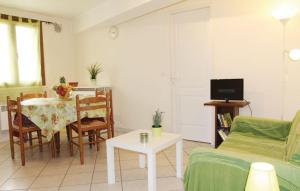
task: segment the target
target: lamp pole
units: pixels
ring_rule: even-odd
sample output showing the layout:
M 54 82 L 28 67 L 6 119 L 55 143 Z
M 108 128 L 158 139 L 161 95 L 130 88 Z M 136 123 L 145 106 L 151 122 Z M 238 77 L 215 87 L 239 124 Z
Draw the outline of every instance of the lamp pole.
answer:
M 280 22 L 281 22 L 283 27 L 282 34 L 282 43 L 283 41 L 282 48 L 282 72 L 281 87 L 282 91 L 281 95 L 281 117 L 282 121 L 284 119 L 285 109 L 285 105 L 286 89 L 286 85 L 288 78 L 287 72 L 286 55 L 287 51 L 286 50 L 286 26 L 289 20 L 288 18 L 284 19 L 281 19 Z
M 286 50 L 286 26 L 288 22 L 292 17 L 296 15 L 298 11 L 296 7 L 291 5 L 283 5 L 280 7 L 278 7 L 278 9 L 273 11 L 272 16 L 281 22 L 283 26 L 283 34 L 282 40 L 283 44 L 282 47 L 283 51 L 282 56 L 282 82 L 281 87 L 282 85 L 281 108 L 281 119 L 284 119 L 285 109 L 286 86 L 288 79 L 288 70 L 286 60 L 286 54 L 290 52 Z

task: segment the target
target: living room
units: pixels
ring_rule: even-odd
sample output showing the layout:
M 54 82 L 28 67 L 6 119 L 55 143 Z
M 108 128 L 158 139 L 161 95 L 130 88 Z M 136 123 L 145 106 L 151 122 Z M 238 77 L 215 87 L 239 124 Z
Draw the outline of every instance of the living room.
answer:
M 182 134 L 184 139 L 193 141 L 184 141 L 184 163 L 188 163 L 188 157 L 193 147 L 214 147 L 214 107 L 205 107 L 204 103 L 210 101 L 210 79 L 244 79 L 244 99 L 250 102 L 251 110 L 247 107 L 239 108 L 240 115 L 292 121 L 300 106 L 299 97 L 300 89 L 297 84 L 300 61 L 290 58 L 291 50 L 300 48 L 300 13 L 300 0 L 247 0 L 243 1 L 231 0 L 161 0 L 110 1 L 106 0 L 73 1 L 67 0 L 55 2 L 47 1 L 43 2 L 31 1 L 25 2 L 0 0 L 0 14 L 32 19 L 42 21 L 45 82 L 41 89 L 47 91 L 49 97 L 57 96 L 51 88 L 59 83 L 59 78 L 64 76 L 67 82 L 78 82 L 79 87 L 93 86 L 87 68 L 94 64 L 100 64 L 103 70 L 98 76 L 96 85 L 100 87 L 112 87 L 113 97 L 114 126 L 117 134 L 142 129 L 151 129 L 153 113 L 158 109 L 163 112 L 163 132 Z M 6 175 L 0 176 L 0 190 L 42 190 L 51 189 L 55 190 L 74 189 L 77 184 L 63 184 L 65 176 L 58 180 L 61 184 L 48 185 L 40 187 L 33 183 L 40 177 L 36 173 L 25 180 L 31 183 L 23 187 L 9 187 L 9 179 L 18 178 L 13 175 L 21 168 L 19 161 L 10 165 L 14 170 L 1 171 Z M 110 188 L 106 183 L 106 175 L 101 174 L 103 180 L 93 183 L 102 185 L 104 190 L 131 190 L 138 185 L 147 186 L 147 176 L 139 175 L 146 172 L 137 171 L 134 176 L 143 178 L 126 180 L 125 176 L 135 174 L 133 169 L 123 176 L 116 187 Z M 0 82 L 0 102 L 5 102 L 7 96 L 15 97 L 22 92 L 36 91 L 38 87 L 2 87 Z M 1 158 L 0 166 L 11 161 L 9 148 L 7 130 L 1 138 L 1 148 L 5 157 Z M 165 176 L 175 178 L 175 152 L 165 152 L 173 156 L 169 160 L 172 173 Z M 78 169 L 93 168 L 89 162 L 93 163 L 92 157 L 96 152 L 93 147 L 84 167 L 76 163 Z M 69 148 L 64 136 L 62 142 L 61 156 L 69 157 Z M 92 177 L 89 181 L 82 183 L 82 190 L 94 190 Z M 289 19 L 283 21 L 276 14 L 278 10 L 287 13 Z M 180 190 L 184 183 L 172 179 L 171 184 L 179 186 L 169 190 Z M 45 146 L 44 159 L 50 163 L 59 159 L 52 159 Z M 30 166 L 35 157 L 29 152 L 25 167 Z M 100 144 L 101 159 L 106 159 L 106 153 L 102 153 Z M 84 169 L 82 173 L 90 174 L 90 170 Z M 136 165 L 139 160 L 127 162 Z M 77 152 L 74 159 L 80 159 Z M 58 25 L 62 30 L 54 29 Z M 125 153 L 126 157 L 134 154 Z M 85 148 L 86 153 L 91 149 Z M 163 187 L 158 186 L 158 191 Z

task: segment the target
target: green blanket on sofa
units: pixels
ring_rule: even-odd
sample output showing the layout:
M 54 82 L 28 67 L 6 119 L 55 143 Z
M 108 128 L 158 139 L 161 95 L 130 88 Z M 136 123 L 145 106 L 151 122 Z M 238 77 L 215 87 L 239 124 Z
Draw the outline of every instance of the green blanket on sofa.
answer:
M 234 119 L 230 133 L 227 139 L 222 143 L 218 149 L 206 149 L 200 148 L 196 149 L 191 153 L 184 178 L 185 191 L 235 191 L 244 190 L 246 183 L 251 163 L 254 162 L 267 162 L 273 164 L 276 170 L 281 191 L 300 191 L 300 165 L 299 161 L 300 151 L 299 137 L 300 133 L 300 113 L 299 111 L 292 122 L 239 116 Z
M 236 152 L 221 150 L 216 150 L 204 148 L 198 148 L 193 151 L 190 156 L 187 169 L 186 170 L 184 178 L 184 186 L 186 191 L 244 191 L 250 167 L 252 162 L 258 162 L 256 161 L 272 163 L 276 169 L 278 179 L 281 191 L 300 191 L 300 168 L 290 163 L 258 155 L 238 154 Z

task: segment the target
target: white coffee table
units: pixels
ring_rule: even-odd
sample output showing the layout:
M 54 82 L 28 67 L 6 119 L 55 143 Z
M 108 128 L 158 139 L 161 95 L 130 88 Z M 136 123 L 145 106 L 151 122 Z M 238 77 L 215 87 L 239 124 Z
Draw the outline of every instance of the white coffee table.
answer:
M 113 138 L 106 141 L 107 151 L 107 161 L 108 169 L 107 167 L 108 175 L 108 184 L 115 184 L 115 170 L 114 149 L 115 147 L 132 151 L 139 153 L 139 163 L 141 168 L 145 168 L 145 155 L 147 155 L 148 175 L 148 191 L 156 191 L 157 188 L 156 183 L 156 154 L 161 151 L 175 144 L 176 144 L 176 172 L 177 178 L 182 178 L 183 155 L 182 154 L 182 136 L 178 134 L 168 133 L 162 133 L 162 137 L 158 138 L 153 137 L 151 131 L 145 130 L 138 130 L 119 136 Z M 140 143 L 140 132 L 149 132 L 148 143 L 144 144 Z

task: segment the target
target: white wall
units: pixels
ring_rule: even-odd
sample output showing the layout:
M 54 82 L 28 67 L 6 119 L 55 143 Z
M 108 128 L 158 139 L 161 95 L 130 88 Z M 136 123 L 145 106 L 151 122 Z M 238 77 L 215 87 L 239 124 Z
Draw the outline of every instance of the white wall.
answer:
M 158 107 L 167 114 L 165 120 L 166 124 L 170 124 L 170 103 L 171 97 L 169 83 L 169 49 L 168 14 L 159 12 L 149 16 L 118 26 L 120 30 L 120 36 L 115 40 L 110 40 L 107 28 L 100 28 L 82 33 L 77 36 L 77 43 L 76 60 L 78 63 L 78 73 L 80 73 L 80 83 L 84 84 L 89 83 L 89 76 L 85 69 L 89 65 L 97 61 L 104 63 L 104 75 L 110 77 L 110 81 L 114 89 L 114 111 L 117 124 L 123 128 L 133 129 L 144 128 L 150 128 L 152 114 Z
M 72 29 L 72 22 L 68 20 L 59 18 L 55 18 L 42 15 L 25 11 L 21 11 L 13 9 L 6 8 L 0 7 L 0 12 L 4 14 L 19 16 L 29 18 L 47 21 L 56 22 L 62 25 L 62 29 L 61 33 L 56 33 L 53 28 L 53 25 L 48 25 L 44 23 L 43 25 L 44 47 L 45 64 L 46 78 L 46 84 L 48 88 L 51 88 L 54 84 L 59 82 L 59 76 L 65 76 L 69 81 L 73 81 L 77 79 L 75 66 L 74 53 L 74 37 Z
M 283 64 L 283 28 L 282 24 L 271 16 L 272 11 L 281 3 L 288 3 L 293 2 L 298 8 L 300 4 L 300 0 L 292 1 L 256 0 L 239 1 L 235 0 L 219 0 L 212 3 L 213 13 L 214 51 L 215 77 L 221 78 L 232 77 L 243 77 L 245 80 L 245 97 L 250 101 L 256 116 L 279 118 L 281 117 L 282 90 Z M 284 114 L 284 119 L 292 119 L 296 111 L 300 108 L 299 95 L 299 89 L 297 83 L 300 77 L 295 72 L 300 70 L 300 63 L 293 63 L 286 57 L 289 79 L 287 83 L 288 90 L 286 92 L 287 95 L 285 99 Z M 291 20 L 287 25 L 286 42 L 286 48 L 289 49 L 297 47 L 300 48 L 300 36 L 295 33 L 300 30 L 300 14 Z M 248 113 L 247 109 L 244 109 L 242 113 Z
M 168 129 L 171 124 L 170 115 L 171 111 L 170 74 L 170 15 L 175 12 L 198 8 L 210 5 L 212 13 L 211 24 L 212 23 L 214 78 L 230 78 L 241 77 L 245 79 L 245 98 L 251 101 L 254 116 L 280 118 L 281 110 L 282 46 L 282 25 L 270 15 L 275 5 L 275 0 L 247 0 L 243 1 L 237 0 L 220 0 L 210 1 L 188 0 L 183 3 L 161 10 L 129 22 L 119 25 L 120 35 L 116 40 L 109 39 L 108 28 L 96 28 L 77 34 L 76 39 L 76 56 L 79 78 L 82 84 L 89 83 L 88 74 L 85 70 L 87 66 L 96 61 L 101 61 L 104 65 L 104 77 L 106 81 L 110 81 L 114 88 L 114 95 L 116 119 L 120 127 L 129 129 L 150 128 L 152 112 L 158 107 L 166 112 L 165 123 Z M 289 80 L 285 109 L 285 119 L 291 119 L 300 105 L 300 89 L 298 84 L 299 80 L 300 63 L 292 63 L 287 59 Z M 300 14 L 287 24 L 287 48 L 300 47 L 300 22 Z M 248 109 L 243 109 L 242 114 L 249 114 Z M 201 102 L 198 107 L 203 107 Z
M 114 25 L 131 19 L 137 17 L 144 15 L 161 8 L 166 7 L 184 0 L 124 0 L 110 0 L 108 1 L 101 1 L 98 5 L 74 18 L 74 27 L 75 31 L 80 32 L 92 27 L 101 26 L 107 26 L 107 24 Z
M 62 29 L 61 33 L 55 32 L 52 25 L 43 24 L 44 48 L 45 62 L 46 78 L 46 82 L 47 86 L 51 88 L 55 84 L 59 83 L 59 76 L 65 76 L 68 81 L 77 81 L 77 76 L 75 66 L 76 66 L 74 56 L 74 39 L 71 22 L 62 20 L 56 22 L 62 23 Z

